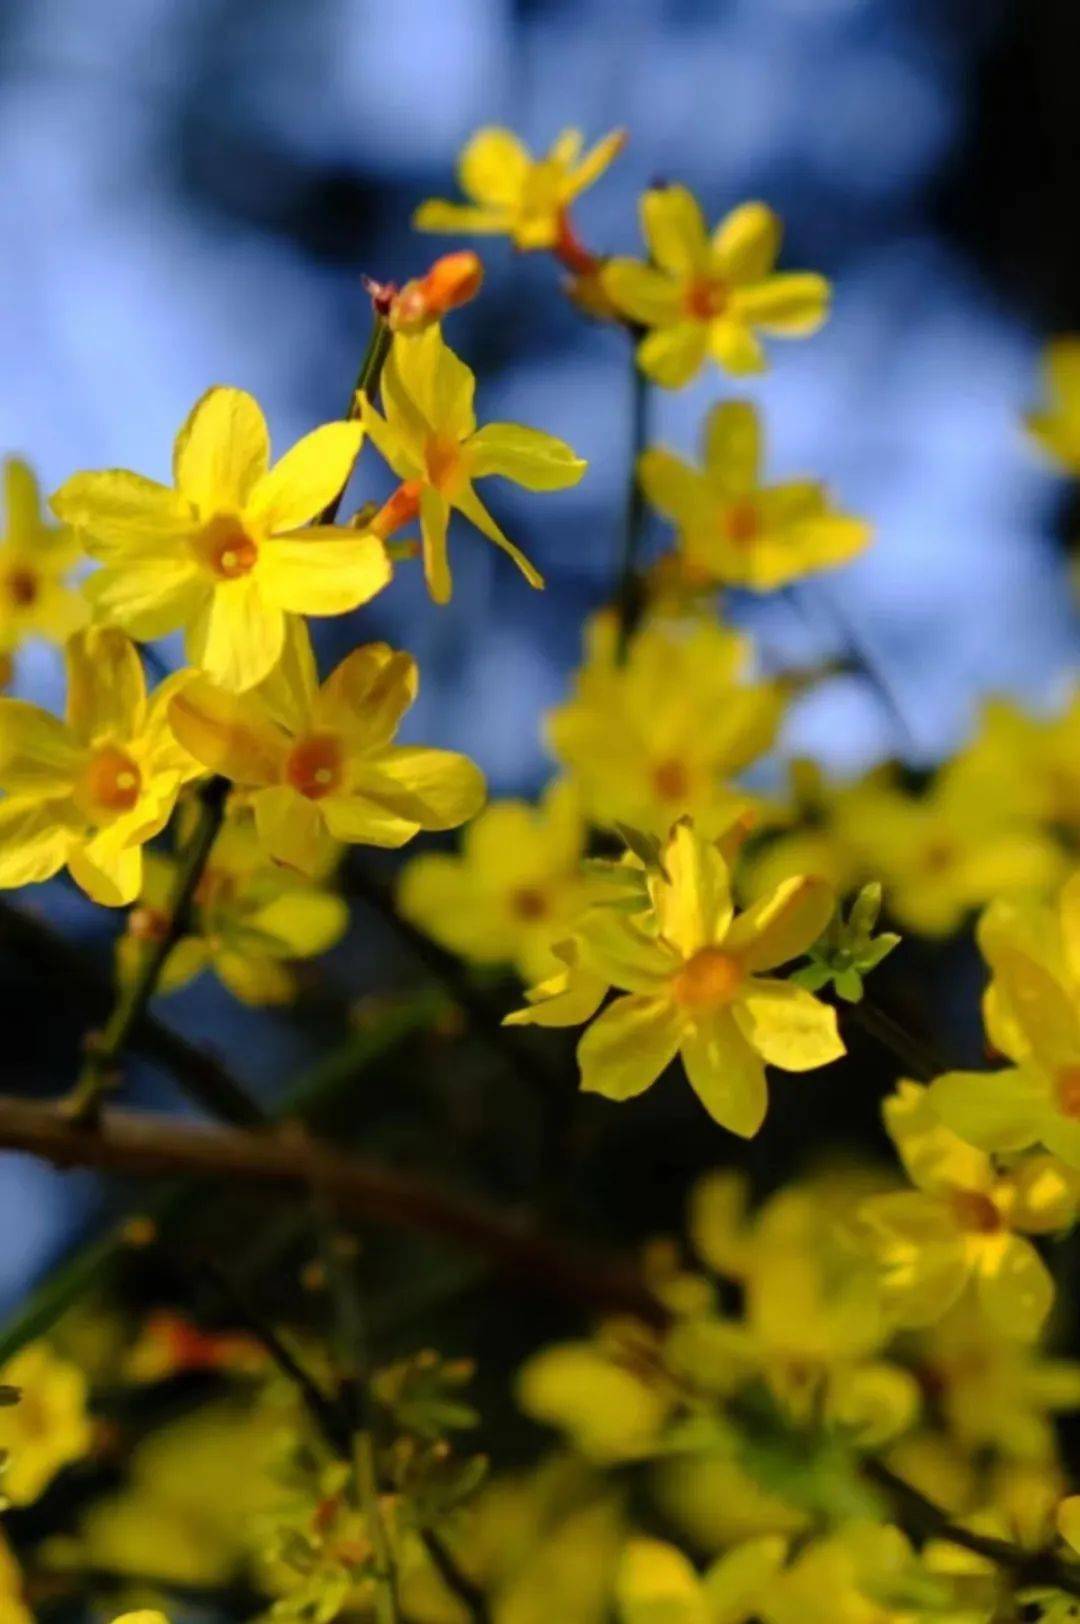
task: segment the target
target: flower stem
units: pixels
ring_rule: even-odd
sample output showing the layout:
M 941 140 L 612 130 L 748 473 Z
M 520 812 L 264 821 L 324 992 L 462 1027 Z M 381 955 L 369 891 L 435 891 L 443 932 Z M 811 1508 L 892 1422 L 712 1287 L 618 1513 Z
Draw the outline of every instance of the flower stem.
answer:
M 345 415 L 346 420 L 352 420 L 358 415 L 357 400 L 362 393 L 370 400 L 374 398 L 385 362 L 390 352 L 393 336 L 389 323 L 378 302 L 374 302 L 372 328 Z M 317 522 L 321 525 L 333 525 L 336 521 L 348 479 L 346 479 L 341 490 L 322 512 Z
M 68 1114 L 76 1121 L 86 1123 L 97 1120 L 104 1097 L 110 1089 L 134 1028 L 140 1024 L 155 993 L 168 956 L 189 927 L 192 907 L 209 855 L 222 823 L 229 785 L 223 778 L 210 778 L 200 794 L 200 815 L 194 833 L 184 851 L 164 929 L 147 950 L 131 983 L 122 987 L 103 1031 L 88 1035 L 86 1061 L 65 1103 Z M 257 1119 L 246 1095 L 226 1079 L 207 1080 L 197 1097 L 225 1121 L 245 1126 Z
M 617 654 L 620 661 L 625 658 L 628 642 L 640 614 L 640 583 L 637 572 L 638 554 L 644 528 L 645 511 L 644 498 L 637 472 L 638 459 L 645 448 L 647 433 L 648 405 L 648 380 L 637 365 L 635 351 L 631 348 L 631 365 L 630 461 L 622 536 L 621 556 L 616 597 L 616 611 L 618 619 Z

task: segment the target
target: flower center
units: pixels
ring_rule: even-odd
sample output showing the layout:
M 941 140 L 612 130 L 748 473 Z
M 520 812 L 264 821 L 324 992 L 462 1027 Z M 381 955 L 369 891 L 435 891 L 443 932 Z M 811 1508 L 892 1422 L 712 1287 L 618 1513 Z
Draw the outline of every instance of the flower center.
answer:
M 140 942 L 155 943 L 165 939 L 170 923 L 169 916 L 164 912 L 141 904 L 133 909 L 128 919 L 127 928 L 128 935 Z
M 40 582 L 37 573 L 29 566 L 15 565 L 7 572 L 4 583 L 5 592 L 11 604 L 18 608 L 27 608 L 34 604 L 39 596 Z
M 733 955 L 715 947 L 708 947 L 700 950 L 689 959 L 675 977 L 672 993 L 676 1002 L 690 1009 L 715 1009 L 729 1004 L 738 992 L 745 978 L 743 967 Z
M 101 747 L 92 755 L 84 771 L 83 790 L 92 812 L 122 813 L 131 810 L 137 803 L 141 789 L 141 773 L 129 755 L 117 746 L 109 744 Z
M 955 1190 L 950 1193 L 949 1200 L 955 1219 L 961 1228 L 974 1233 L 987 1235 L 999 1232 L 1003 1226 L 1001 1213 L 992 1198 L 985 1193 L 969 1190 Z
M 538 887 L 523 886 L 514 891 L 511 898 L 511 910 L 516 917 L 527 922 L 535 921 L 544 917 L 548 911 L 547 898 Z
M 1062 1114 L 1071 1118 L 1080 1119 L 1080 1065 L 1067 1065 L 1058 1069 L 1055 1080 L 1055 1090 L 1058 1107 Z
M 285 780 L 307 799 L 318 800 L 331 793 L 340 786 L 343 774 L 343 751 L 339 738 L 332 734 L 313 734 L 296 742 L 288 757 L 285 766 Z
M 210 520 L 195 539 L 195 547 L 201 563 L 219 580 L 227 581 L 238 579 L 250 573 L 258 561 L 259 551 L 257 542 L 246 532 L 238 519 L 232 515 L 218 515 Z
M 681 802 L 687 798 L 690 786 L 686 767 L 680 759 L 672 757 L 661 761 L 653 767 L 651 775 L 652 786 L 655 793 L 661 800 L 669 802 Z
M 425 464 L 430 484 L 445 494 L 449 494 L 462 480 L 464 472 L 460 443 L 441 435 L 432 435 L 425 445 Z
M 683 305 L 685 313 L 692 318 L 705 321 L 721 315 L 726 308 L 729 300 L 729 291 L 725 283 L 719 280 L 711 280 L 704 278 L 695 278 L 686 286 L 683 297 Z
M 955 861 L 956 853 L 954 845 L 944 838 L 931 841 L 924 850 L 923 857 L 923 864 L 926 871 L 930 873 L 940 873 L 950 868 Z
M 728 540 L 737 546 L 743 546 L 755 540 L 760 532 L 760 522 L 757 510 L 753 502 L 745 499 L 734 503 L 726 510 L 723 519 L 723 529 Z

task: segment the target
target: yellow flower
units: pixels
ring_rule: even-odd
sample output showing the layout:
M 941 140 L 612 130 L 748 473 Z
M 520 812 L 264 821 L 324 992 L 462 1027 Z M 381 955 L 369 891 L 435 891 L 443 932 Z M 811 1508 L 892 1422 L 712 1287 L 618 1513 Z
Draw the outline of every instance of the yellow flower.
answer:
M 641 199 L 641 220 L 652 263 L 614 257 L 601 270 L 601 285 L 616 307 L 632 321 L 650 330 L 637 348 L 639 365 L 658 384 L 677 389 L 693 379 L 708 355 L 723 369 L 736 375 L 762 371 L 767 363 L 756 331 L 790 337 L 813 334 L 826 318 L 830 286 L 824 277 L 810 272 L 776 273 L 774 267 L 781 241 L 782 223 L 764 203 L 751 202 L 734 209 L 709 236 L 699 204 L 686 187 L 674 185 L 652 188 Z
M 343 936 L 348 924 L 348 909 L 344 899 L 310 883 L 288 869 L 268 863 L 248 819 L 235 818 L 228 821 L 216 841 L 196 893 L 191 929 L 168 954 L 158 985 L 158 992 L 169 992 L 189 982 L 205 968 L 211 968 L 226 987 L 243 1002 L 256 1006 L 288 1003 L 296 996 L 297 986 L 289 961 L 311 958 L 328 951 Z M 117 946 L 118 975 L 123 983 L 133 978 L 145 953 L 166 929 L 179 866 L 175 858 L 151 853 L 145 859 L 143 888 Z
M 90 627 L 67 644 L 68 690 L 66 722 L 21 699 L 0 699 L 0 854 L 0 887 L 12 888 L 49 879 L 66 864 L 73 878 L 95 901 L 110 906 L 126 905 L 136 898 L 142 882 L 142 846 L 166 825 L 182 783 L 198 775 L 199 767 L 175 739 L 168 718 L 169 701 L 180 691 L 191 673 L 180 673 L 164 681 L 148 700 L 142 667 L 135 646 L 117 629 Z
M 731 900 L 729 872 L 723 856 L 684 819 L 675 825 L 662 851 L 660 871 L 649 879 L 655 911 L 654 931 L 618 908 L 598 906 L 584 913 L 575 933 L 585 970 L 623 993 L 593 1021 L 578 1045 L 582 1089 L 625 1101 L 647 1089 L 679 1053 L 694 1091 L 715 1121 L 746 1138 L 761 1127 L 767 1104 L 765 1062 L 796 1072 L 823 1065 L 844 1053 L 834 1010 L 797 986 L 762 973 L 803 955 L 821 933 L 834 910 L 830 887 L 810 877 L 791 880 L 736 918 Z
M 457 511 L 513 559 L 532 587 L 542 588 L 544 579 L 502 531 L 475 492 L 474 480 L 497 474 L 531 490 L 559 490 L 578 484 L 587 466 L 565 442 L 540 431 L 509 423 L 493 423 L 477 429 L 473 403 L 475 378 L 470 368 L 446 345 L 437 325 L 415 336 L 397 335 L 382 374 L 381 393 L 385 418 L 363 394 L 357 400 L 367 432 L 402 484 L 373 521 L 376 532 L 384 537 L 419 515 L 422 535 L 425 577 L 433 600 L 443 604 L 451 598 L 452 582 L 447 553 L 447 534 L 452 509 Z
M 484 799 L 484 780 L 476 765 L 458 753 L 392 743 L 403 715 L 415 698 L 419 676 L 413 658 L 378 642 L 352 651 L 319 687 L 310 640 L 302 623 L 294 624 L 281 665 L 257 691 L 235 696 L 200 676 L 176 696 L 169 713 L 178 738 L 205 767 L 247 790 L 259 839 L 269 856 L 310 876 L 321 873 L 337 841 L 399 848 L 422 829 L 439 830 L 456 827 L 476 813 Z
M 957 929 L 968 913 L 998 896 L 1038 892 L 1053 884 L 1061 869 L 1061 854 L 1051 838 L 1022 818 L 969 774 L 962 759 L 949 763 L 922 794 L 914 796 L 892 782 L 888 770 L 875 772 L 835 796 L 832 825 L 841 842 L 853 853 L 865 875 L 883 881 L 887 906 L 901 925 L 926 936 L 944 936 Z
M 917 1189 L 871 1197 L 862 1208 L 872 1250 L 883 1268 L 885 1293 L 901 1324 L 921 1326 L 941 1318 L 969 1284 L 974 1286 L 978 1305 L 1000 1335 L 1036 1337 L 1053 1301 L 1053 1281 L 1034 1246 L 1017 1230 L 1052 1228 L 1032 1205 L 1022 1179 L 996 1172 L 989 1156 L 961 1140 L 935 1114 L 927 1088 L 904 1080 L 882 1107 L 887 1129 Z M 1067 1179 L 1047 1165 L 1042 1168 L 1044 1202 L 1067 1191 Z M 1075 1202 L 1070 1192 L 1052 1202 L 1053 1218 L 1060 1221 Z
M 700 471 L 665 449 L 649 448 L 639 460 L 639 480 L 649 503 L 678 527 L 679 567 L 691 581 L 722 584 L 766 592 L 817 571 L 847 562 L 867 547 L 872 535 L 870 524 L 831 508 L 826 490 L 818 481 L 802 480 L 771 486 L 761 485 L 761 433 L 758 413 L 748 401 L 733 401 L 716 405 L 707 418 L 704 441 L 704 466 Z
M 753 800 L 730 781 L 772 746 L 782 716 L 784 696 L 779 684 L 749 680 L 750 645 L 744 637 L 709 620 L 685 629 L 659 624 L 645 626 L 632 637 L 623 662 L 618 659 L 615 616 L 601 613 L 588 628 L 586 661 L 577 674 L 573 698 L 548 715 L 546 731 L 551 749 L 580 792 L 586 814 L 600 824 L 621 823 L 663 836 L 677 817 L 689 813 L 704 834 L 720 834 Z
M 1029 413 L 1025 419 L 1028 430 L 1043 450 L 1072 474 L 1080 474 L 1080 337 L 1069 336 L 1054 340 L 1047 347 L 1043 363 L 1043 379 L 1048 402 L 1042 409 Z
M 1075 842 L 1080 841 L 1080 694 L 1074 692 L 1065 708 L 1046 716 L 1034 716 L 1010 700 L 996 697 L 985 704 L 975 736 L 958 757 L 955 768 L 972 795 L 981 795 L 1029 822 L 1060 833 Z
M 565 229 L 567 210 L 576 197 L 595 182 L 623 148 L 626 132 L 613 131 L 582 156 L 583 138 L 579 130 L 565 129 L 542 158 L 534 158 L 515 134 L 503 128 L 489 127 L 476 132 L 462 152 L 458 164 L 458 179 L 467 204 L 430 199 L 419 206 L 413 217 L 414 228 L 426 231 L 509 236 L 518 249 L 537 250 L 556 248 Z
M 944 1121 L 966 1141 L 987 1151 L 1014 1151 L 1037 1143 L 1045 1146 L 1072 1168 L 1080 1170 L 1080 875 L 1077 871 L 1063 888 L 1056 918 L 1051 909 L 994 904 L 979 923 L 979 944 L 993 974 L 983 1007 L 989 1038 L 1015 1065 L 995 1073 L 951 1072 L 932 1084 L 931 1100 Z
M 0 1449 L 9 1452 L 3 1479 L 4 1494 L 16 1505 L 27 1505 L 38 1499 L 62 1468 L 88 1454 L 92 1441 L 92 1428 L 87 1412 L 87 1382 L 78 1367 L 58 1357 L 44 1341 L 29 1343 L 0 1370 L 0 1382 L 19 1389 L 19 1402 L 0 1408 Z
M 308 434 L 271 468 L 268 428 L 257 402 L 242 390 L 214 387 L 198 401 L 176 439 L 173 462 L 175 489 L 123 470 L 78 473 L 68 480 L 51 500 L 60 519 L 86 534 L 88 551 L 103 564 L 85 585 L 97 614 L 140 639 L 153 639 L 183 627 L 189 659 L 226 687 L 240 692 L 263 680 L 281 657 L 287 615 L 338 615 L 366 602 L 389 582 L 391 570 L 383 543 L 373 535 L 309 522 L 342 490 L 359 452 L 364 430 L 355 422 L 329 423 Z
M 397 893 L 401 914 L 451 951 L 480 964 L 513 964 L 525 981 L 534 981 L 555 973 L 560 968 L 551 946 L 567 937 L 583 902 L 582 860 L 586 831 L 572 787 L 556 782 L 536 808 L 516 799 L 493 803 L 467 828 L 460 855 L 433 853 L 413 858 L 404 868 Z
M 68 528 L 51 526 L 42 521 L 38 484 L 28 464 L 17 458 L 8 458 L 4 465 L 5 530 L 0 545 L 0 652 L 11 654 L 26 636 L 39 636 L 61 644 L 87 620 L 86 603 L 78 593 L 66 584 L 66 578 L 81 552 L 76 538 Z

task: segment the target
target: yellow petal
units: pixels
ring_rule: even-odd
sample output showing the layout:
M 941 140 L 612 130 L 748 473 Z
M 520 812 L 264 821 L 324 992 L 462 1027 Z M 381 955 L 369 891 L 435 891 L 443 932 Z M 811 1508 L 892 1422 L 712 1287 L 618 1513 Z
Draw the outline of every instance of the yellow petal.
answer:
M 187 546 L 181 552 L 141 554 L 101 568 L 88 577 L 84 585 L 85 593 L 100 619 L 116 624 L 138 639 L 153 640 L 189 624 L 198 614 L 212 591 L 211 583 L 198 568 Z
M 119 548 L 136 550 L 147 543 L 159 551 L 163 542 L 181 543 L 193 533 L 196 521 L 191 504 L 176 491 L 124 469 L 79 473 L 68 479 L 50 500 L 53 510 L 63 522 L 86 532 L 90 552 Z
M 1080 986 L 1080 870 L 1073 873 L 1062 889 L 1060 900 L 1060 921 L 1063 949 L 1069 972 L 1076 984 Z
M 734 1016 L 740 1030 L 765 1061 L 786 1070 L 799 1072 L 827 1064 L 846 1053 L 839 1034 L 836 1011 L 799 986 L 779 980 L 755 979 L 747 984 L 734 1006 Z
M 404 437 L 397 425 L 393 425 L 381 415 L 364 395 L 357 395 L 357 405 L 366 433 L 400 481 L 414 481 L 424 476 L 423 449 L 426 431 L 420 422 L 414 432 Z M 383 373 L 383 396 L 385 401 L 392 385 L 393 372 L 388 362 Z
M 716 270 L 724 279 L 736 284 L 760 281 L 770 273 L 778 255 L 783 227 L 775 212 L 764 204 L 756 201 L 743 204 L 731 211 L 714 230 L 711 246 Z
M 66 808 L 38 799 L 8 798 L 0 799 L 0 889 L 12 889 L 50 879 L 65 865 L 77 833 L 65 820 Z
M 706 1602 L 700 1578 L 687 1557 L 674 1546 L 654 1539 L 634 1538 L 624 1549 L 615 1578 L 615 1600 L 620 1624 L 712 1624 L 712 1614 Z
M 577 1055 L 581 1071 L 581 1090 L 599 1093 L 612 1100 L 622 1101 L 640 1094 L 655 1082 L 675 1057 L 685 1025 L 681 1015 L 668 999 L 629 994 L 614 1000 L 591 1024 L 578 1044 Z
M 393 342 L 388 374 L 384 373 L 384 400 L 400 411 L 402 391 L 420 413 L 428 426 L 439 436 L 452 442 L 461 442 L 474 432 L 476 425 L 473 403 L 475 377 L 472 371 L 446 344 L 437 324 L 416 335 L 397 334 Z
M 471 474 L 477 478 L 498 474 L 530 490 L 557 490 L 577 485 L 588 464 L 576 455 L 568 444 L 552 435 L 514 423 L 490 423 L 478 430 L 467 442 Z
M 965 1141 L 942 1121 L 934 1108 L 928 1088 L 905 1079 L 900 1082 L 896 1092 L 884 1101 L 882 1111 L 887 1130 L 912 1181 L 924 1190 L 940 1192 L 955 1190 L 984 1191 L 989 1189 L 993 1179 L 993 1170 L 986 1154 Z
M 279 724 L 288 734 L 299 735 L 312 731 L 319 690 L 315 657 L 306 621 L 299 615 L 286 614 L 284 642 L 281 657 L 269 675 L 257 687 L 257 698 L 271 720 Z
M 630 258 L 616 257 L 605 262 L 600 273 L 601 288 L 620 312 L 645 327 L 668 326 L 678 319 L 681 306 L 681 291 L 679 282 L 668 273 Z
M 704 219 L 699 205 L 691 192 L 681 184 L 647 189 L 641 200 L 641 226 L 653 260 L 662 270 L 681 276 L 703 271 L 708 266 L 709 246 Z
M 662 849 L 663 877 L 655 886 L 655 901 L 662 935 L 687 959 L 700 949 L 725 939 L 733 913 L 728 866 L 718 848 L 698 834 L 688 820 L 679 820 Z
M 282 610 L 266 598 L 257 574 L 222 583 L 216 586 L 212 596 L 188 628 L 186 642 L 188 658 L 224 687 L 235 692 L 243 692 L 257 685 L 270 673 L 282 654 L 285 636 L 285 622 Z
M 646 933 L 626 914 L 610 908 L 595 908 L 587 911 L 580 920 L 575 935 L 579 962 L 582 968 L 620 990 L 656 996 L 663 994 L 679 965 L 678 958 L 652 935 Z
M 70 793 L 81 771 L 85 758 L 70 730 L 58 719 L 36 705 L 17 699 L 0 699 L 0 789 L 13 795 L 56 798 Z
M 291 889 L 274 898 L 250 914 L 245 922 L 248 927 L 275 939 L 284 955 L 289 957 L 306 958 L 325 953 L 340 940 L 348 927 L 349 911 L 345 899 L 329 892 L 305 889 Z
M 508 232 L 510 221 L 504 208 L 464 205 L 442 200 L 433 199 L 424 201 L 414 212 L 411 223 L 415 230 L 436 233 L 497 235 Z
M 327 863 L 333 852 L 333 841 L 319 805 L 296 792 L 286 784 L 258 790 L 253 799 L 256 828 L 260 842 L 269 855 L 277 861 L 303 874 L 315 877 L 326 871 Z
M 638 480 L 647 501 L 659 512 L 684 527 L 694 522 L 706 509 L 708 494 L 703 477 L 685 461 L 663 448 L 653 447 L 643 452 L 638 462 Z
M 137 650 L 128 637 L 113 627 L 91 627 L 71 638 L 66 650 L 68 678 L 67 723 L 76 737 L 85 744 L 104 738 L 120 741 L 135 739 L 144 729 L 147 709 L 145 676 Z
M 39 487 L 34 473 L 25 461 L 17 457 L 6 457 L 3 466 L 4 505 L 4 530 L 6 541 L 21 550 L 33 546 L 42 529 Z
M 610 988 L 605 981 L 571 964 L 563 971 L 527 991 L 528 1006 L 504 1016 L 504 1025 L 535 1025 L 551 1028 L 560 1028 L 578 1025 L 592 1019 Z
M 1062 1500 L 1057 1509 L 1057 1525 L 1059 1533 L 1077 1555 L 1080 1555 L 1080 1495 L 1071 1495 Z
M 436 830 L 455 828 L 479 811 L 486 796 L 486 782 L 478 767 L 465 756 L 455 752 L 412 746 L 397 747 L 391 746 L 370 757 L 371 766 L 384 778 L 399 788 L 408 799 L 402 815 L 413 816 L 423 829 Z M 365 793 L 363 773 L 368 772 L 366 763 L 356 782 L 358 793 Z
M 416 698 L 419 678 L 416 662 L 406 653 L 393 651 L 385 642 L 358 647 L 338 665 L 323 685 L 316 700 L 315 712 L 319 725 L 346 735 L 353 752 L 369 751 L 388 744 L 395 734 L 405 713 Z
M 243 1003 L 256 1008 L 279 1006 L 289 1003 L 296 996 L 297 986 L 294 974 L 278 960 L 223 947 L 214 955 L 213 968 L 224 986 Z
M 994 964 L 996 982 L 1005 997 L 1031 1051 L 1049 1068 L 1080 1062 L 1080 1013 L 1056 977 L 1025 953 L 1003 946 L 995 953 Z
M 709 1609 L 709 1624 L 745 1624 L 748 1619 L 763 1612 L 762 1599 L 770 1582 L 782 1568 L 787 1553 L 788 1541 L 780 1535 L 768 1535 L 748 1540 L 722 1555 L 707 1571 L 703 1583 Z
M 679 388 L 689 382 L 700 369 L 705 357 L 710 332 L 705 323 L 694 320 L 684 320 L 652 332 L 641 341 L 637 353 L 638 364 L 646 375 L 664 387 Z
M 328 832 L 335 840 L 348 844 L 364 844 L 386 849 L 398 849 L 413 839 L 420 830 L 419 807 L 390 780 L 371 771 L 366 774 L 362 788 L 357 793 L 328 795 L 319 804 Z
M 455 493 L 454 506 L 489 539 L 510 557 L 532 587 L 539 590 L 544 588 L 544 578 L 519 548 L 506 537 L 485 506 L 477 496 L 471 484 L 467 484 Z
M 531 164 L 529 151 L 513 132 L 501 127 L 485 127 L 476 132 L 461 153 L 458 164 L 458 177 L 462 189 L 468 197 L 481 204 L 504 205 L 513 203 L 522 192 Z
M 618 129 L 609 133 L 598 141 L 573 168 L 570 180 L 569 195 L 574 198 L 594 183 L 624 148 L 627 138 L 626 130 Z
M 705 462 L 710 475 L 720 481 L 725 491 L 740 496 L 752 491 L 757 485 L 762 458 L 761 429 L 756 408 L 748 401 L 722 402 L 711 410 L 706 421 L 705 436 Z
M 1053 1304 L 1054 1296 L 1053 1280 L 1033 1244 L 1024 1237 L 1012 1234 L 991 1237 L 983 1246 L 978 1279 L 978 1298 L 980 1306 L 998 1333 L 1006 1337 L 1032 1341 L 1037 1338 Z
M 920 1191 L 904 1190 L 868 1198 L 859 1208 L 859 1218 L 865 1227 L 869 1248 L 882 1270 L 882 1285 L 891 1311 L 905 1326 L 920 1327 L 936 1323 L 954 1306 L 969 1281 L 972 1272 L 965 1237 L 946 1200 Z
M 359 421 L 343 421 L 323 425 L 303 437 L 258 481 L 245 504 L 246 516 L 256 525 L 271 533 L 293 530 L 316 517 L 342 490 L 350 475 L 363 441 L 364 429 Z
M 424 576 L 434 603 L 447 604 L 452 597 L 452 578 L 448 560 L 447 543 L 450 509 L 444 497 L 431 486 L 426 485 L 421 489 L 420 508 Z
M 829 311 L 830 287 L 826 278 L 811 272 L 794 272 L 775 275 L 762 282 L 738 290 L 732 299 L 732 313 L 738 319 L 759 327 L 767 332 L 783 336 L 802 336 L 812 334 L 824 323 Z
M 329 527 L 307 529 L 271 539 L 264 545 L 260 580 L 267 599 L 283 610 L 306 615 L 334 615 L 347 612 L 370 600 L 391 581 L 392 570 L 384 543 L 376 535 Z
M 930 1086 L 930 1103 L 943 1121 L 964 1140 L 986 1151 L 1012 1151 L 1025 1148 L 1039 1139 L 1039 1123 L 1046 1100 L 1046 1091 L 1032 1074 L 1016 1068 L 994 1073 L 953 1071 L 940 1077 Z
M 287 735 L 269 719 L 262 705 L 251 695 L 232 695 L 204 678 L 197 678 L 181 690 L 169 703 L 169 721 L 178 740 L 209 772 L 221 774 L 236 783 L 247 787 L 272 784 L 280 780 L 289 746 Z
M 745 320 L 733 314 L 709 322 L 706 338 L 708 352 L 719 366 L 732 375 L 741 376 L 759 373 L 766 369 L 766 358 L 762 347 Z
M 116 847 L 109 843 L 92 841 L 83 846 L 73 847 L 68 858 L 68 869 L 73 879 L 94 902 L 106 907 L 124 907 L 134 902 L 140 893 L 142 881 L 142 846 Z
M 724 943 L 726 949 L 737 954 L 746 971 L 753 973 L 771 969 L 802 956 L 821 935 L 831 920 L 835 906 L 835 895 L 827 881 L 811 876 L 793 876 L 756 901 L 734 921 Z
M 247 391 L 215 385 L 197 401 L 176 438 L 173 457 L 174 480 L 179 491 L 197 508 L 203 518 L 219 512 L 236 513 L 243 509 L 253 488 L 266 472 L 269 455 L 269 438 L 265 419 L 257 402 Z
M 740 1031 L 728 1009 L 701 1017 L 684 1035 L 681 1046 L 682 1059 L 692 1088 L 711 1117 L 722 1126 L 744 1138 L 751 1138 L 758 1132 L 767 1111 L 768 1098 L 764 1067 L 760 1058 Z

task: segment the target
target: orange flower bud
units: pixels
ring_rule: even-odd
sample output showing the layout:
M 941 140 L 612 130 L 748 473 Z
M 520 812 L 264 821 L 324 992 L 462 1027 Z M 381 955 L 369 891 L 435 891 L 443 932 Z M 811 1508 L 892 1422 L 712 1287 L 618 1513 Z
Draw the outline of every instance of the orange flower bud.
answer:
M 465 250 L 439 257 L 423 277 L 407 282 L 394 299 L 390 312 L 390 324 L 395 331 L 415 332 L 442 318 L 450 311 L 468 302 L 477 295 L 483 280 L 483 265 L 478 255 L 472 251 Z

